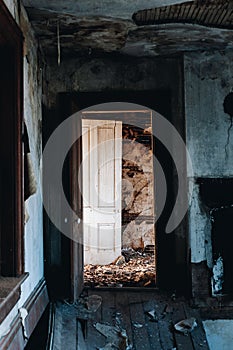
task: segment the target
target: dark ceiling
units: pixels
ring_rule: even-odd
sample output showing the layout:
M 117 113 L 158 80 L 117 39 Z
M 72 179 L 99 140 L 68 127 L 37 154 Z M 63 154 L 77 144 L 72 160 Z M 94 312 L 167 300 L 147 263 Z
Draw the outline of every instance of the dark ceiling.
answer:
M 57 0 L 48 1 L 44 0 L 24 0 L 27 12 L 44 51 L 47 56 L 56 56 L 58 44 L 61 47 L 61 56 L 87 55 L 113 52 L 123 54 L 138 56 L 154 56 L 175 54 L 179 52 L 207 50 L 220 50 L 233 49 L 233 37 L 232 33 L 233 23 L 233 0 L 226 1 L 220 0 L 199 0 L 183 2 L 179 0 L 150 1 L 128 0 L 111 1 L 104 0 L 100 1 L 82 0 L 78 1 L 70 0 L 63 1 Z

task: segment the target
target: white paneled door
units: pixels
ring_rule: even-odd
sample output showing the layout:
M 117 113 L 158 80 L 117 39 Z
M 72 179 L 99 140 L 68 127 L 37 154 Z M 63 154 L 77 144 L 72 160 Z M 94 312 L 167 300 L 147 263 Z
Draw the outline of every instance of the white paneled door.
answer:
M 82 119 L 82 139 L 83 159 L 82 163 L 83 179 L 83 211 L 84 237 L 84 264 L 97 264 L 101 265 L 110 263 L 116 259 L 121 253 L 121 190 L 122 168 L 122 122 L 110 120 L 94 120 Z

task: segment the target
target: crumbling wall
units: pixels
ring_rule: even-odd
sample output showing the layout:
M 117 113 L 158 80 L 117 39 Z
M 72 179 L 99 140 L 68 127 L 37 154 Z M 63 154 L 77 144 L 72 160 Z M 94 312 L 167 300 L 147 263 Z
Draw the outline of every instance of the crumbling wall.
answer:
M 152 142 L 151 127 L 143 129 L 134 127 L 129 125 L 123 125 L 122 160 L 122 220 L 123 224 L 122 233 L 122 242 L 123 248 L 130 247 L 134 249 L 144 249 L 146 246 L 155 244 L 154 211 L 153 168 L 153 159 Z
M 25 202 L 26 215 L 25 222 L 25 270 L 29 272 L 29 277 L 22 286 L 22 297 L 26 300 L 30 292 L 44 276 L 43 241 L 43 215 L 42 192 L 42 64 L 40 51 L 32 28 L 23 7 L 20 13 L 19 22 L 25 38 L 24 47 L 24 119 L 27 130 L 28 136 L 31 166 L 36 186 L 36 191 Z M 24 158 L 26 163 L 27 156 L 25 153 Z
M 213 272 L 213 263 L 211 235 L 212 225 L 211 216 L 208 210 L 203 206 L 203 202 L 200 196 L 200 189 L 197 183 L 197 178 L 224 178 L 233 177 L 233 141 L 230 116 L 224 112 L 224 99 L 232 89 L 232 79 L 231 79 L 233 68 L 232 57 L 232 53 L 228 52 L 214 52 L 210 53 L 202 52 L 185 54 L 184 62 L 186 131 L 186 140 L 188 149 L 191 157 L 193 169 L 193 175 L 188 168 L 189 183 L 194 183 L 194 190 L 192 195 L 189 213 L 189 242 L 191 254 L 191 262 L 197 264 L 202 262 L 208 265 L 211 275 Z M 198 279 L 199 287 L 195 286 L 196 289 L 201 289 L 202 280 Z

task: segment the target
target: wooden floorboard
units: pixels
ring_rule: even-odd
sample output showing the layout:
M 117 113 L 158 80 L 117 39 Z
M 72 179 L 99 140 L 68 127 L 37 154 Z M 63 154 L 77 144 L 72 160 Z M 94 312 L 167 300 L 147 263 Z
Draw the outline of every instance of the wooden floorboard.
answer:
M 147 331 L 150 344 L 150 348 L 156 350 L 161 350 L 162 346 L 161 347 L 159 328 L 158 324 L 158 320 L 159 316 L 156 303 L 156 300 L 150 296 L 150 298 L 143 298 L 143 302 L 142 303 L 145 314 L 145 323 Z M 156 320 L 152 320 L 148 313 L 148 312 L 154 310 L 155 310 L 156 318 Z
M 99 348 L 104 348 L 107 342 L 107 338 L 95 329 L 95 324 L 100 323 L 114 327 L 118 326 L 122 329 L 126 330 L 129 342 L 132 346 L 132 350 L 166 350 L 170 349 L 183 350 L 209 350 L 199 311 L 190 307 L 187 301 L 182 298 L 174 300 L 169 296 L 153 291 L 132 291 L 123 289 L 119 291 L 109 290 L 101 290 L 96 289 L 87 291 L 89 296 L 94 294 L 102 296 L 102 304 L 96 312 L 88 316 L 88 320 L 80 319 L 77 309 L 77 305 L 68 305 L 60 303 L 57 306 L 55 325 L 55 346 L 52 350 L 95 350 Z M 174 327 L 175 323 L 189 317 L 194 317 L 197 321 L 198 326 L 193 331 L 187 335 L 175 331 Z M 156 317 L 153 321 L 147 313 L 153 309 L 155 312 Z
M 180 350 L 184 350 L 188 349 L 190 350 L 194 350 L 192 339 L 190 333 L 184 334 L 178 332 L 174 332 L 176 344 L 176 348 Z M 186 319 L 186 317 L 183 306 L 183 302 L 181 302 L 176 304 L 172 317 L 173 322 L 173 326 L 178 322 L 182 320 Z
M 78 320 L 77 322 L 77 350 L 87 350 L 87 344 L 84 337 L 82 327 L 80 322 Z
M 142 304 L 141 293 L 128 293 L 128 296 L 130 312 L 131 324 L 133 336 L 133 343 L 135 350 L 145 350 L 150 349 L 150 344 L 145 324 L 145 317 L 144 310 Z
M 119 292 L 121 293 L 116 293 L 116 312 L 118 313 L 118 317 L 119 317 L 121 321 L 120 326 L 124 329 L 125 329 L 127 334 L 129 343 L 132 344 L 133 344 L 133 334 L 131 325 L 130 310 L 129 306 L 128 293 L 126 292 Z
M 166 297 L 157 293 L 151 294 L 143 294 L 143 302 L 145 310 L 148 311 L 148 304 L 155 310 L 158 322 L 157 323 L 156 331 L 158 335 L 159 339 L 153 344 L 151 349 L 156 350 L 158 349 L 163 350 L 171 349 L 175 348 L 174 333 L 172 326 L 171 313 L 164 312 L 169 305 L 171 308 L 170 300 Z
M 94 318 L 91 318 L 87 320 L 87 324 L 86 339 L 85 339 L 87 347 L 88 350 L 96 350 L 96 348 L 100 347 L 100 348 L 104 346 L 106 342 L 106 338 L 95 329 L 94 324 L 97 322 L 102 322 L 102 309 L 103 301 L 100 307 L 94 315 Z M 99 295 L 101 294 L 94 290 L 90 290 L 89 289 L 88 296 L 93 295 Z M 82 350 L 81 348 L 77 350 Z
M 209 348 L 205 333 L 200 315 L 198 310 L 190 308 L 187 304 L 184 304 L 184 308 L 185 314 L 187 318 L 193 317 L 196 319 L 197 325 L 197 326 L 191 334 L 192 339 L 194 347 L 195 350 L 209 350 Z
M 111 325 L 115 326 L 116 309 L 115 296 L 116 293 L 114 292 L 110 292 L 106 291 L 101 294 L 101 295 L 103 299 L 102 304 L 102 321 L 103 323 L 107 323 Z
M 63 343 L 64 347 L 66 350 L 71 349 L 77 350 L 77 322 L 75 317 L 70 317 L 70 315 L 64 315 L 62 325 L 62 336 L 63 342 L 65 339 L 65 343 Z

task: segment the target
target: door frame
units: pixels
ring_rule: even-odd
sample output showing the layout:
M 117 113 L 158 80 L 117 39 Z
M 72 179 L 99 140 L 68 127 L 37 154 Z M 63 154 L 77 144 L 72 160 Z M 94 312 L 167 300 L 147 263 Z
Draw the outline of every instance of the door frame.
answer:
M 59 94 L 59 100 L 58 109 L 63 105 L 62 120 L 72 114 L 85 109 L 92 105 L 96 105 L 102 103 L 120 101 L 143 105 L 147 108 L 157 112 L 161 114 L 175 126 L 184 140 L 185 138 L 185 120 L 181 109 L 182 101 L 182 97 L 179 90 L 174 96 L 171 89 L 156 89 L 131 91 L 133 90 L 119 91 L 75 92 L 67 92 Z M 176 289 L 183 293 L 189 292 L 189 279 L 187 279 L 189 272 L 188 258 L 189 254 L 187 234 L 188 230 L 188 223 L 186 217 L 172 235 L 167 235 L 163 233 L 165 219 L 163 217 L 169 216 L 169 210 L 161 215 L 157 223 L 156 241 L 157 251 L 157 287 L 161 289 L 167 289 L 172 290 Z M 175 198 L 176 182 L 172 170 L 170 176 L 172 192 L 171 196 Z M 161 146 L 157 144 L 157 140 L 153 139 L 156 144 L 155 155 L 159 161 L 162 159 Z M 66 259 L 70 267 L 68 272 L 71 277 L 71 272 L 73 263 L 67 255 Z M 70 291 L 69 296 L 76 294 Z M 64 254 L 68 254 L 67 250 Z
M 126 108 L 120 109 L 120 104 L 118 109 L 112 110 L 106 107 L 110 104 L 106 104 L 105 109 L 102 110 L 93 106 L 90 107 L 77 113 L 79 128 L 82 128 L 82 119 L 109 120 L 121 121 L 123 125 L 126 120 L 128 124 L 135 122 L 127 118 L 130 113 L 134 115 L 138 114 L 135 118 L 143 121 L 145 114 L 150 115 L 151 123 L 153 128 L 152 118 L 153 116 L 153 112 L 150 108 L 146 109 L 142 106 L 142 108 L 134 109 Z M 80 192 L 80 183 L 77 183 L 77 178 L 81 179 L 81 187 L 82 185 L 82 180 L 79 171 L 79 167 L 82 161 L 82 137 L 80 137 L 72 148 L 70 160 L 70 195 L 72 208 L 81 219 L 83 219 L 83 208 L 82 189 Z M 83 290 L 84 284 L 83 271 L 84 273 L 84 262 L 83 257 L 84 253 L 83 236 L 83 227 L 79 227 L 79 242 L 77 243 L 71 240 L 71 295 L 72 302 L 76 300 Z M 156 229 L 155 230 L 155 247 L 157 247 L 157 240 Z M 155 260 L 157 260 L 157 248 L 155 250 Z M 155 202 L 154 204 L 154 218 L 155 216 Z M 152 148 L 154 148 L 154 142 L 152 142 Z M 126 103 L 128 107 L 131 103 Z M 155 199 L 155 190 L 153 196 Z M 155 265 L 155 269 L 157 270 L 157 265 Z M 98 106 L 103 107 L 103 104 Z M 80 234 L 82 235 L 80 240 Z

